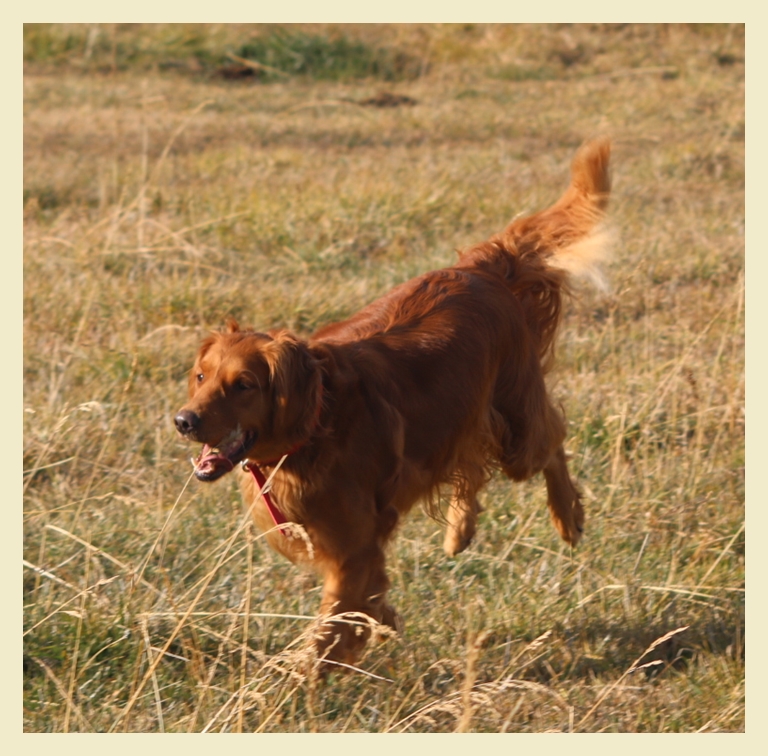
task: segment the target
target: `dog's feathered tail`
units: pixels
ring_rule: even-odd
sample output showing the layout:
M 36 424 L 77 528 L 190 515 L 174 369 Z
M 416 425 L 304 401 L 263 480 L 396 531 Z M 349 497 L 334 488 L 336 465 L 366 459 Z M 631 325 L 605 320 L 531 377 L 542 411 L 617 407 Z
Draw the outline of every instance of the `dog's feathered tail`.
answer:
M 468 263 L 502 276 L 523 306 L 528 324 L 538 343 L 539 352 L 545 371 L 551 365 L 552 349 L 562 309 L 562 295 L 568 292 L 568 280 L 570 276 L 586 277 L 602 288 L 604 284 L 599 265 L 606 259 L 611 234 L 599 225 L 604 216 L 610 191 L 609 163 L 610 157 L 610 140 L 604 136 L 586 143 L 578 150 L 572 162 L 570 187 L 553 206 L 536 214 L 514 220 L 502 233 L 468 250 L 462 255 L 460 264 Z
M 549 265 L 562 269 L 574 276 L 589 278 L 601 288 L 605 287 L 599 266 L 606 259 L 611 235 L 600 223 L 607 207 L 610 190 L 609 164 L 610 158 L 610 139 L 603 137 L 588 142 L 578 150 L 572 162 L 570 186 L 557 203 L 548 209 L 527 218 L 512 222 L 502 236 L 511 238 L 520 249 L 531 244 L 539 254 L 545 257 Z

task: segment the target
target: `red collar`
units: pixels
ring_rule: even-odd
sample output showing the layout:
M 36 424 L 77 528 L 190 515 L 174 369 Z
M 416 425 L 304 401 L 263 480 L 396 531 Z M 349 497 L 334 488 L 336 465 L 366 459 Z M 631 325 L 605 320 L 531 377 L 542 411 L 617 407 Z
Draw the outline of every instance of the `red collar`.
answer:
M 250 472 L 256 483 L 271 517 L 283 536 L 288 536 L 288 530 L 282 526 L 287 523 L 287 519 L 273 501 L 270 491 L 263 491 L 266 481 L 266 477 L 261 469 L 261 465 L 272 466 L 276 464 L 283 458 L 293 454 L 303 447 L 306 442 L 300 442 L 292 447 L 278 458 L 267 461 L 243 460 L 242 465 L 243 469 Z M 314 422 L 310 434 L 318 426 L 323 403 L 323 397 L 324 391 L 321 378 L 318 399 Z
M 286 518 L 273 502 L 270 492 L 263 490 L 266 483 L 266 478 L 258 463 L 250 460 L 244 460 L 243 469 L 247 470 L 253 477 L 264 500 L 266 506 L 275 525 L 278 526 L 283 536 L 288 536 L 287 530 L 281 526 L 287 522 Z

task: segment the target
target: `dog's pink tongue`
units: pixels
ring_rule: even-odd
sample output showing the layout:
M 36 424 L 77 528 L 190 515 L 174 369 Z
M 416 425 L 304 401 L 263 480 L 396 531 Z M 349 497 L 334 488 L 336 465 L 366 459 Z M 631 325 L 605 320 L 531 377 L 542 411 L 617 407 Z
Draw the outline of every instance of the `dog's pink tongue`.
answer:
M 205 444 L 201 453 L 196 462 L 196 473 L 206 475 L 210 475 L 221 470 L 223 467 L 223 472 L 227 472 L 233 469 L 233 464 L 228 458 L 218 453 L 213 453 L 211 447 Z

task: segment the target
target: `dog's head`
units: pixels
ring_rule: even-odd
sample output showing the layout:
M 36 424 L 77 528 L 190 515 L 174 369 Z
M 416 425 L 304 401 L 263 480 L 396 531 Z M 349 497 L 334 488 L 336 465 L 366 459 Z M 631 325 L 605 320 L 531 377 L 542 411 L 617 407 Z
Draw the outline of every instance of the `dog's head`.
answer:
M 251 331 L 241 331 L 236 322 L 230 321 L 226 332 L 213 334 L 202 343 L 189 377 L 189 400 L 173 419 L 181 436 L 203 444 L 203 448 L 195 463 L 195 475 L 202 481 L 215 481 L 247 457 L 261 462 L 275 459 L 306 440 L 312 429 L 320 401 L 321 379 L 319 366 L 306 344 L 284 330 L 270 334 Z

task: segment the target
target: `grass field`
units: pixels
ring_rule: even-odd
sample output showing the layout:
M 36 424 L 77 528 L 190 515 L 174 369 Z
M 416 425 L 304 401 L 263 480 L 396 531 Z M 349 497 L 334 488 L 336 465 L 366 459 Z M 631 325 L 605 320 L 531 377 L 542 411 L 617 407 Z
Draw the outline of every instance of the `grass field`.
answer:
M 24 32 L 24 721 L 25 731 L 237 732 L 705 732 L 745 730 L 744 425 L 744 26 L 315 26 L 27 25 Z M 498 231 L 515 215 L 545 207 L 567 186 L 570 157 L 583 140 L 600 132 L 614 137 L 612 223 L 616 235 L 607 294 L 584 288 L 566 310 L 552 381 L 569 419 L 571 467 L 585 493 L 588 529 L 577 550 L 564 547 L 549 522 L 542 479 L 515 486 L 495 478 L 480 499 L 485 509 L 475 544 L 453 560 L 442 555 L 442 527 L 417 511 L 403 524 L 390 552 L 391 598 L 406 622 L 404 634 L 370 646 L 358 669 L 317 686 L 300 673 L 320 585 L 269 550 L 248 524 L 232 475 L 209 487 L 190 480 L 192 447 L 178 439 L 170 418 L 185 399 L 185 378 L 200 338 L 231 315 L 259 329 L 284 325 L 303 335 L 352 312 L 400 281 L 455 260 L 455 251 Z M 384 108 L 383 92 L 415 100 Z

